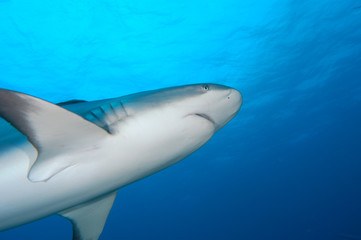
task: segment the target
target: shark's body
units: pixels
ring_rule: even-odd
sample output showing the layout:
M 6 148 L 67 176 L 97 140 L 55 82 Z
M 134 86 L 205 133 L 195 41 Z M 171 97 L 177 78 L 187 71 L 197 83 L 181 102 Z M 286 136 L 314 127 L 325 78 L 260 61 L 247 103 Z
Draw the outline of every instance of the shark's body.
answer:
M 0 89 L 0 116 L 8 122 L 1 122 L 0 157 L 0 231 L 14 227 L 54 214 L 58 213 L 71 220 L 74 226 L 74 239 L 98 239 L 114 200 L 117 189 L 152 174 L 181 160 L 196 150 L 208 141 L 212 135 L 235 116 L 241 106 L 242 98 L 238 91 L 224 86 L 211 84 L 198 84 L 139 93 L 118 98 L 91 102 L 74 102 L 58 106 L 25 94 Z

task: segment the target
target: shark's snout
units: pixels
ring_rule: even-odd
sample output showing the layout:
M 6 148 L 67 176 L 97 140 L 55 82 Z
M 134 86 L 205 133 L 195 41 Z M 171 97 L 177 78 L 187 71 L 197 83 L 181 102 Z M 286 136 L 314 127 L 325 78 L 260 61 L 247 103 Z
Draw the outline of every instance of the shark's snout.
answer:
M 213 121 L 216 131 L 217 131 L 229 122 L 233 118 L 234 118 L 240 109 L 242 102 L 242 97 L 241 93 L 237 90 L 223 85 L 215 85 L 210 88 L 214 90 L 212 94 L 212 100 L 209 100 L 209 105 L 207 114 Z
M 235 112 L 236 114 L 239 110 L 242 104 L 243 100 L 242 94 L 237 90 L 232 88 L 230 94 L 226 97 L 231 101 L 232 101 L 233 106 L 235 110 Z

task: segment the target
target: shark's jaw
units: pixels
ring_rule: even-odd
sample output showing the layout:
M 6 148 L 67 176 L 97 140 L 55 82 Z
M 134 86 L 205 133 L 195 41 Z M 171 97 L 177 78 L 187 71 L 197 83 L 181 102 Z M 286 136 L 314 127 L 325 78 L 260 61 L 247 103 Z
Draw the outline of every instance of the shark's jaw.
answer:
M 198 116 L 209 121 L 210 122 L 214 125 L 216 126 L 216 124 L 214 120 L 208 115 L 203 113 L 196 113 L 192 115 Z

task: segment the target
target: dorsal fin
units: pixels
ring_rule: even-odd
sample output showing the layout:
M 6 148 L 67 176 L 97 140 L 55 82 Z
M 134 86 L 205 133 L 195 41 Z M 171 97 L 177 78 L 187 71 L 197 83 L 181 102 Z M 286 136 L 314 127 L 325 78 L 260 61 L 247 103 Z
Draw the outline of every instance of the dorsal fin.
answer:
M 84 100 L 73 99 L 73 100 L 66 101 L 64 102 L 56 103 L 56 105 L 60 106 L 64 106 L 72 104 L 81 103 L 88 102 Z
M 38 155 L 37 159 L 29 171 L 28 178 L 32 181 L 46 181 L 57 173 L 70 166 L 73 163 L 59 162 L 54 163 L 54 158 L 62 154 L 74 151 L 73 150 L 94 148 L 99 141 L 108 136 L 107 132 L 92 123 L 73 113 L 63 108 L 51 103 L 29 95 L 4 89 L 0 89 L 0 116 L 6 120 L 18 130 L 25 135 L 32 144 L 38 150 Z

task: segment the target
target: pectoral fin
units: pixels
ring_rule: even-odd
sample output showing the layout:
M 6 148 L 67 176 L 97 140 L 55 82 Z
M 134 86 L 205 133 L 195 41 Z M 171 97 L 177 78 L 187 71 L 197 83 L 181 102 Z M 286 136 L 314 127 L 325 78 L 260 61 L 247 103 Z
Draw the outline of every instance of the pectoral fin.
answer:
M 59 214 L 68 219 L 72 222 L 73 226 L 73 240 L 97 240 L 102 232 L 107 218 L 110 211 L 112 207 L 117 191 L 114 192 L 103 197 L 81 205 L 72 208 L 64 211 Z
M 62 162 L 56 163 L 62 158 L 55 158 L 62 154 L 71 152 L 78 149 L 94 148 L 99 141 L 109 135 L 105 130 L 77 115 L 63 108 L 51 103 L 29 95 L 4 89 L 0 89 L 0 116 L 6 120 L 18 130 L 25 135 L 32 144 L 38 150 L 38 155 L 37 159 L 30 169 L 27 177 L 32 181 L 45 181 L 57 173 L 70 166 L 73 163 Z

